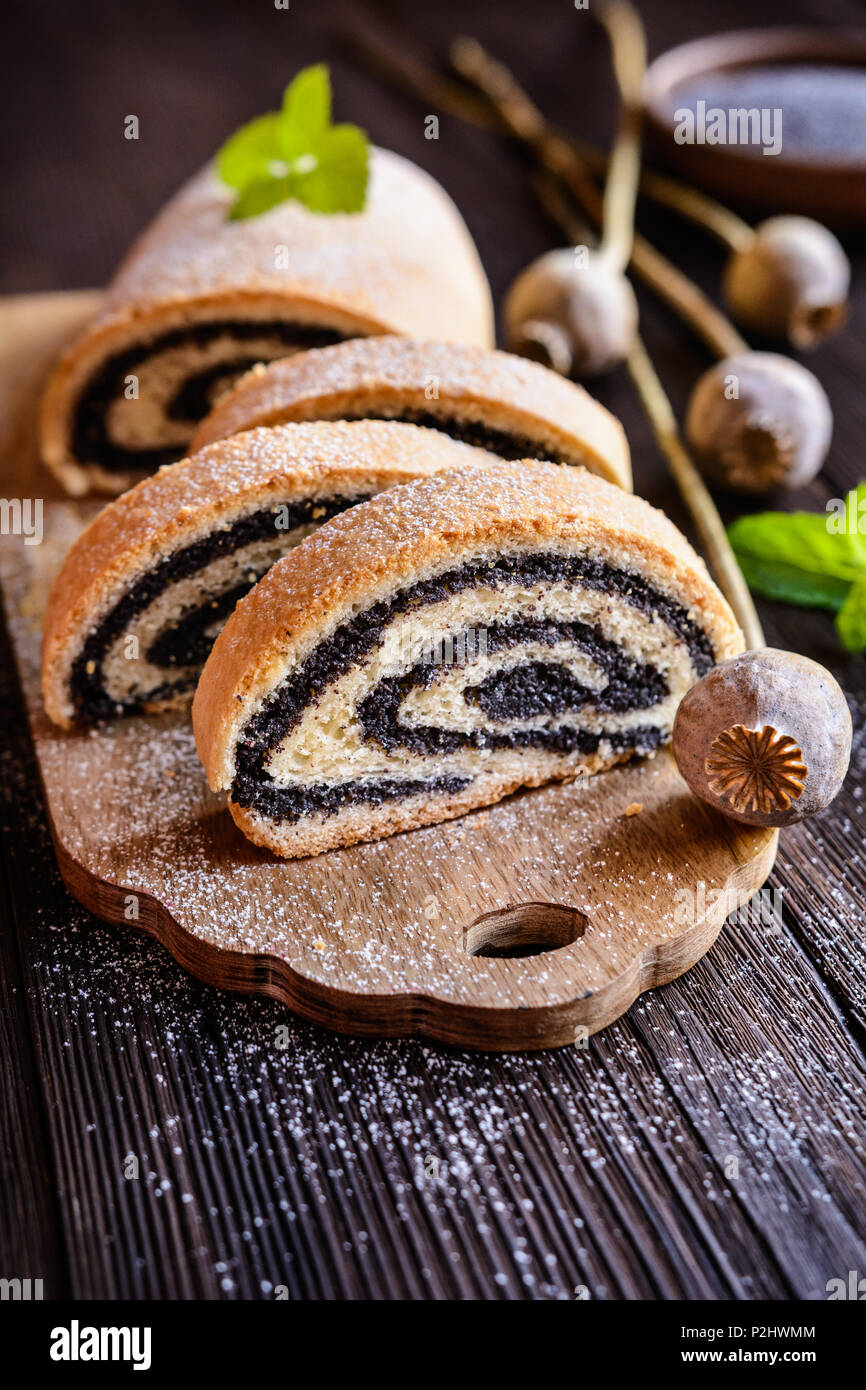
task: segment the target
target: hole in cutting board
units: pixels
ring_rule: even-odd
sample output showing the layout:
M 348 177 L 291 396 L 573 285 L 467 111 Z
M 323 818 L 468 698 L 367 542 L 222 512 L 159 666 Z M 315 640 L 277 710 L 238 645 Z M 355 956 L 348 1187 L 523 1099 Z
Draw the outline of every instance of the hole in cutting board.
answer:
M 496 910 L 482 915 L 464 930 L 464 951 L 473 956 L 508 958 L 536 956 L 573 944 L 583 935 L 589 925 L 589 919 L 579 910 L 555 904 L 528 903 Z

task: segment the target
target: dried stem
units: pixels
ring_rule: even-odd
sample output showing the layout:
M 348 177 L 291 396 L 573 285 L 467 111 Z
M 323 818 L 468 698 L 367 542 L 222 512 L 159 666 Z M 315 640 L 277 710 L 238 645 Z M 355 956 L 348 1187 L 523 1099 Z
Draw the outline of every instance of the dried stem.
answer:
M 532 176 L 532 185 L 541 208 L 573 244 L 591 246 L 593 242 L 593 235 L 587 224 L 580 218 L 558 182 L 547 171 L 540 171 Z
M 706 231 L 730 251 L 739 252 L 747 249 L 755 239 L 755 232 L 747 222 L 731 210 L 699 191 L 657 172 L 645 170 L 640 181 L 640 190 L 657 202 L 675 211 Z
M 603 202 L 586 170 L 602 174 L 609 167 L 603 154 L 582 143 L 577 150 L 548 124 L 502 66 L 494 63 L 473 40 L 459 40 L 452 55 L 459 70 L 467 63 L 475 83 L 475 64 L 483 59 L 486 81 L 481 85 L 493 107 L 469 94 L 459 85 L 440 78 L 424 64 L 356 26 L 352 36 L 353 46 L 373 70 L 410 94 L 483 128 L 510 132 L 532 147 L 540 163 L 569 188 L 594 220 L 602 221 Z M 681 440 L 670 402 L 639 337 L 628 359 L 629 372 L 675 482 L 719 582 L 743 630 L 748 646 L 755 648 L 766 645 L 759 619 L 714 503 Z M 632 259 L 639 274 L 693 326 L 702 314 L 700 333 L 714 351 L 723 356 L 744 350 L 746 345 L 726 319 L 699 290 L 648 243 L 636 237 Z M 660 175 L 644 172 L 640 188 L 713 232 L 723 244 L 732 246 L 753 234 L 748 225 L 705 196 Z M 539 198 L 570 240 L 583 245 L 587 233 L 571 213 L 554 181 L 539 179 Z M 515 95 L 523 99 L 504 116 L 501 104 Z M 494 95 L 487 87 L 496 76 L 499 80 Z
M 565 184 L 578 199 L 596 224 L 601 225 L 603 213 L 603 199 L 584 166 L 566 140 L 551 129 L 540 111 L 518 84 L 508 69 L 488 54 L 477 40 L 465 36 L 454 41 L 450 50 L 451 63 L 464 79 L 485 95 L 508 133 L 517 138 L 531 150 L 539 163 Z
M 501 132 L 501 123 L 485 99 L 458 83 L 443 77 L 425 62 L 407 51 L 390 43 L 363 21 L 353 17 L 346 33 L 346 39 L 352 51 L 370 71 L 396 88 L 431 106 L 481 128 Z
M 642 89 L 646 65 L 646 48 L 643 26 L 637 13 L 627 0 L 612 0 L 600 11 L 600 19 L 608 34 L 620 97 L 620 110 L 618 128 L 609 163 L 604 195 L 600 252 L 620 273 L 624 272 L 631 259 L 634 237 L 634 221 L 641 161 Z
M 766 645 L 762 628 L 746 582 L 729 542 L 716 506 L 682 441 L 670 402 L 639 334 L 625 363 L 681 496 L 688 509 L 703 548 L 718 581 L 743 631 L 747 647 L 755 649 Z
M 489 103 L 459 83 L 443 78 L 435 69 L 413 54 L 388 41 L 365 23 L 353 19 L 346 35 L 351 49 L 369 70 L 396 88 L 423 102 L 477 127 L 502 133 L 505 127 Z M 643 168 L 639 184 L 640 192 L 677 212 L 708 232 L 730 250 L 744 250 L 751 242 L 755 234 L 749 224 L 732 211 L 701 192 L 665 175 Z M 609 157 L 595 146 L 574 136 L 564 136 L 552 123 L 547 123 L 548 134 L 558 136 L 571 146 L 588 171 L 603 180 L 607 174 Z
M 749 648 L 763 647 L 765 643 L 763 632 L 748 588 L 730 544 L 716 506 L 682 441 L 670 402 L 639 334 L 626 361 L 627 368 L 660 448 L 716 577 L 743 631 Z M 571 240 L 579 237 L 583 230 L 553 179 L 541 175 L 534 184 L 541 206 Z
M 604 211 L 603 200 L 575 150 L 561 137 L 551 132 L 541 113 L 505 67 L 490 57 L 476 40 L 458 39 L 451 49 L 452 62 L 461 75 L 486 95 L 509 131 L 531 149 L 540 163 L 559 179 L 578 200 L 596 225 L 601 225 Z M 730 321 L 695 284 L 643 238 L 635 235 L 630 263 L 642 279 L 679 314 L 718 357 L 722 358 L 748 351 L 748 345 Z

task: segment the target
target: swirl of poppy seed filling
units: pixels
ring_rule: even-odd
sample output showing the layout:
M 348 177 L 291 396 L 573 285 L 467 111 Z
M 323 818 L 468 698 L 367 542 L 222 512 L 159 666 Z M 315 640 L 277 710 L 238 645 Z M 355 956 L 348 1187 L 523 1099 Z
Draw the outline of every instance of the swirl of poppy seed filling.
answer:
M 107 471 L 151 472 L 181 457 L 196 424 L 209 411 L 217 396 L 257 363 L 344 341 L 346 335 L 330 328 L 275 320 L 225 320 L 187 324 L 136 344 L 108 358 L 91 377 L 77 404 L 72 441 L 73 455 L 82 462 L 98 464 Z M 172 353 L 187 354 L 191 360 L 159 409 L 164 424 L 172 426 L 177 439 L 164 444 L 125 444 L 110 436 L 110 410 L 124 399 L 128 381 L 146 371 L 148 363 Z M 135 395 L 127 409 L 135 412 L 141 401 Z
M 181 457 L 197 423 L 209 412 L 217 398 L 255 364 L 344 341 L 344 335 L 327 328 L 274 321 L 239 321 L 225 320 L 190 325 L 161 334 L 148 343 L 140 343 L 107 359 L 92 377 L 78 403 L 73 434 L 73 453 L 80 461 L 97 464 L 108 472 L 149 473 Z M 159 355 L 179 351 L 200 358 L 222 340 L 228 355 L 189 371 L 167 397 L 161 410 L 165 423 L 176 428 L 177 442 L 155 446 L 122 444 L 109 436 L 110 411 L 123 400 L 127 383 Z M 372 408 L 361 413 L 343 412 L 338 418 L 348 420 L 392 420 L 437 430 L 460 442 L 480 448 L 506 460 L 530 459 L 572 464 L 581 460 L 526 434 L 490 426 L 481 421 L 440 412 L 408 407 L 385 413 Z M 256 347 L 243 348 L 243 344 L 253 341 Z
M 493 427 L 477 420 L 406 407 L 391 413 L 381 413 L 371 409 L 362 415 L 343 413 L 340 419 L 394 420 L 440 431 L 457 441 L 482 449 L 506 460 L 530 459 L 565 464 L 573 464 L 580 461 L 574 454 L 569 455 L 525 434 Z
M 387 641 L 389 626 L 402 616 L 452 600 L 470 590 L 492 590 L 506 597 L 510 588 L 535 591 L 556 585 L 609 596 L 668 629 L 670 642 L 686 653 L 694 679 L 706 673 L 716 660 L 710 639 L 686 609 L 636 575 L 589 556 L 525 552 L 465 564 L 410 585 L 351 618 L 318 643 L 309 656 L 280 683 L 242 729 L 237 741 L 231 797 L 235 803 L 273 821 L 295 821 L 312 815 L 329 816 L 354 805 L 377 805 L 422 794 L 454 794 L 470 784 L 475 775 L 460 768 L 460 755 L 479 750 L 539 750 L 563 755 L 652 754 L 670 735 L 668 722 L 632 722 L 617 729 L 614 718 L 652 710 L 672 694 L 665 674 L 626 652 L 590 621 L 499 617 L 485 631 L 486 653 L 496 667 L 475 680 L 469 642 L 459 643 L 457 667 L 466 678 L 460 693 L 466 711 L 476 711 L 479 721 L 466 727 L 440 727 L 418 715 L 406 715 L 412 700 L 436 689 L 443 676 L 443 665 L 423 660 L 380 679 L 358 701 L 354 712 L 363 746 L 392 757 L 395 771 L 402 765 L 410 775 L 373 775 L 316 781 L 312 769 L 307 777 L 278 781 L 267 767 L 306 717 L 317 719 L 328 693 L 355 668 L 361 668 Z M 453 766 L 436 775 L 412 776 L 412 759 L 452 757 Z M 568 720 L 584 711 L 612 717 L 612 726 L 593 729 Z M 580 677 L 572 657 L 597 674 L 592 685 Z
M 348 507 L 370 499 L 367 493 L 349 497 L 339 495 L 303 499 L 266 508 L 243 516 L 224 529 L 214 531 L 167 556 L 141 575 L 88 635 L 70 670 L 70 691 L 78 719 L 94 722 L 138 711 L 144 706 L 191 693 L 217 634 L 240 598 L 260 579 L 272 563 L 312 530 Z M 143 656 L 149 667 L 158 669 L 165 677 L 144 688 L 134 688 L 120 698 L 106 688 L 105 668 L 108 655 L 129 634 L 134 624 L 159 599 L 170 600 L 172 587 L 189 580 L 186 600 L 152 636 Z M 207 569 L 222 560 L 234 561 L 241 557 L 242 580 L 221 588 Z

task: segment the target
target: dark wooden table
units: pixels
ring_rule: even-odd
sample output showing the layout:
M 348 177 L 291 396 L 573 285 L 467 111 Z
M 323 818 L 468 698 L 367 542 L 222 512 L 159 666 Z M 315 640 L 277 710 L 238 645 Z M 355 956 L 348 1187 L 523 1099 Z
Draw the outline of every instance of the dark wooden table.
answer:
M 838 802 L 824 815 L 785 834 L 770 888 L 783 894 L 783 929 L 734 922 L 691 974 L 644 999 L 586 1049 L 504 1057 L 460 1054 L 410 1041 L 379 1044 L 338 1038 L 290 1019 L 289 1047 L 276 1045 L 284 1010 L 199 987 L 152 942 L 102 926 L 68 898 L 58 876 L 8 649 L 0 657 L 3 692 L 3 1008 L 0 1017 L 3 1140 L 0 1203 L 4 1241 L 0 1276 L 42 1277 L 49 1297 L 262 1299 L 284 1285 L 293 1298 L 571 1299 L 580 1285 L 595 1299 L 824 1299 L 827 1280 L 866 1269 L 866 965 L 863 765 L 864 663 L 842 654 L 827 615 L 762 605 L 768 640 L 829 664 L 850 697 L 857 732 L 852 770 Z M 456 197 L 476 237 L 498 295 L 523 264 L 555 240 L 532 200 L 520 156 L 491 137 L 443 117 L 439 142 L 424 140 L 424 109 L 381 88 L 340 50 L 338 9 L 292 0 L 291 10 L 213 0 L 128 5 L 5 0 L 0 41 L 10 56 L 3 84 L 0 292 L 101 284 L 138 228 L 238 122 L 275 103 L 289 74 L 314 58 L 332 60 L 338 111 L 429 169 Z M 611 90 L 604 45 L 589 16 L 565 1 L 416 5 L 397 0 L 370 11 L 406 40 L 443 52 L 451 35 L 470 28 L 512 64 L 554 118 L 601 141 L 611 135 Z M 862 236 L 848 236 L 859 291 L 848 331 L 811 360 L 836 410 L 835 447 L 821 480 L 789 504 L 819 507 L 866 475 L 866 264 Z M 652 52 L 718 27 L 801 21 L 856 25 L 864 10 L 852 0 L 734 0 L 724 6 L 643 0 Z M 705 356 L 668 314 L 643 298 L 645 334 L 678 409 Z M 623 417 L 632 443 L 638 489 L 679 513 L 624 373 L 600 383 L 598 394 Z M 644 228 L 709 289 L 718 286 L 717 251 L 679 223 L 646 210 Z M 123 116 L 140 116 L 140 142 L 123 140 Z

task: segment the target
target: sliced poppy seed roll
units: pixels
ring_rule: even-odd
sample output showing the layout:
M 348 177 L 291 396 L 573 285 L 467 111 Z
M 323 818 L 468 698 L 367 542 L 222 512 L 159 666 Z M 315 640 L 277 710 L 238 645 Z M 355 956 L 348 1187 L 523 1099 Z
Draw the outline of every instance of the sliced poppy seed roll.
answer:
M 517 788 L 596 771 L 636 754 L 650 754 L 667 741 L 681 695 L 715 662 L 742 650 L 742 636 L 724 599 L 684 537 L 659 511 L 580 468 L 491 461 L 488 470 L 451 471 L 396 488 L 330 521 L 279 563 L 239 604 L 213 648 L 195 695 L 193 717 L 197 746 L 212 788 L 228 791 L 231 814 L 247 837 L 289 858 L 443 820 L 496 801 Z
M 307 352 L 291 359 L 257 367 L 240 379 L 201 423 L 193 440 L 196 448 L 243 429 L 300 420 L 370 418 L 398 419 L 434 428 L 507 459 L 544 459 L 560 463 L 580 464 L 630 491 L 632 484 L 628 444 L 620 422 L 581 387 L 541 365 L 515 355 L 464 344 L 434 342 L 393 336 L 355 340 Z
M 161 465 L 188 453 L 194 427 L 222 391 L 255 363 L 360 335 L 407 332 L 489 345 L 493 323 L 489 287 L 468 230 L 452 201 L 429 174 L 392 152 L 373 149 L 366 207 L 354 214 L 319 214 L 290 199 L 259 216 L 233 221 L 227 216 L 234 195 L 209 166 L 186 184 L 165 206 L 131 249 L 114 278 L 96 318 L 61 357 L 46 389 L 42 412 L 42 453 L 47 465 L 73 495 L 93 490 L 117 494 Z
M 338 422 L 250 431 L 214 445 L 181 462 L 166 467 L 103 509 L 73 546 L 52 589 L 45 620 L 42 680 L 47 713 L 59 725 L 107 719 L 125 713 L 163 709 L 188 703 L 213 640 L 237 601 L 278 559 L 331 516 L 389 487 L 446 468 L 488 465 L 490 456 L 431 431 L 394 422 Z

